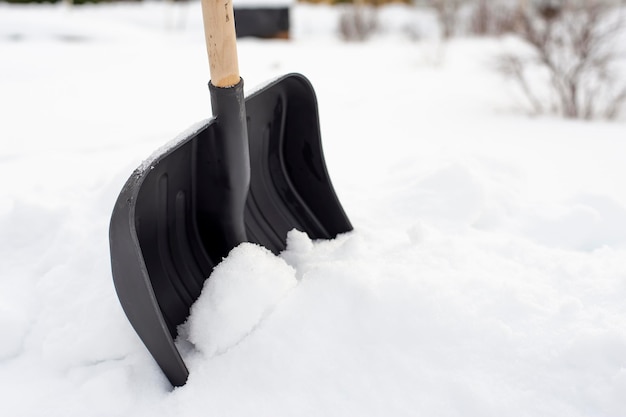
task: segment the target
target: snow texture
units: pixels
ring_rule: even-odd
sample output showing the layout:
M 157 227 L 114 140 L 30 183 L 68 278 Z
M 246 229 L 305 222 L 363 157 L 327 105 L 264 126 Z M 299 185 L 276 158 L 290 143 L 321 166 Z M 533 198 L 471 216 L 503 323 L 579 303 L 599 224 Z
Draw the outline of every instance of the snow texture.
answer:
M 232 250 L 227 260 L 217 266 L 211 275 L 211 279 L 206 281 L 201 295 L 192 308 L 190 320 L 183 325 L 183 329 L 179 332 L 183 338 L 194 344 L 195 348 L 206 355 L 211 356 L 222 354 L 242 341 L 246 336 L 254 331 L 271 312 L 288 291 L 296 285 L 295 270 L 284 261 L 272 255 L 267 249 L 249 243 L 245 243 Z
M 366 43 L 342 43 L 338 38 L 336 9 L 294 4 L 292 41 L 244 39 L 239 43 L 240 67 L 248 90 L 288 72 L 301 72 L 311 80 L 318 97 L 325 157 L 333 184 L 356 230 L 329 241 L 314 241 L 299 231 L 290 232 L 287 250 L 278 256 L 250 243 L 239 246 L 214 270 L 177 341 L 191 372 L 187 385 L 173 391 L 129 324 L 115 295 L 109 264 L 108 224 L 115 199 L 133 171 L 187 128 L 210 116 L 208 73 L 198 2 L 149 2 L 68 7 L 64 5 L 0 5 L 0 357 L 0 416 L 255 416 L 624 417 L 626 408 L 626 179 L 624 114 L 618 122 L 582 122 L 526 116 L 518 90 L 492 72 L 493 57 L 516 43 L 493 39 L 456 39 L 443 44 L 432 29 L 432 15 L 402 5 L 381 9 L 379 34 Z

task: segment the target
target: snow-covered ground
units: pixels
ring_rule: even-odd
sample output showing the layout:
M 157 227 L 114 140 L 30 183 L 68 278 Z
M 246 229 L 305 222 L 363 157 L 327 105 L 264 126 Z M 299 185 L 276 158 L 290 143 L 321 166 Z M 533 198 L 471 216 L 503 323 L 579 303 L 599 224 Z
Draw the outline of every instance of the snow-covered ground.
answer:
M 288 250 L 278 258 L 251 244 L 238 247 L 214 273 L 183 332 L 196 346 L 185 355 L 192 374 L 186 386 L 173 391 L 129 325 L 115 295 L 109 266 L 108 223 L 117 193 L 135 167 L 181 131 L 209 115 L 208 74 L 198 1 L 184 4 L 155 3 L 103 5 L 69 9 L 64 6 L 0 6 L 0 416 L 303 416 L 624 417 L 626 410 L 626 128 L 624 121 L 590 123 L 524 116 L 523 101 L 491 69 L 493 58 L 507 42 L 463 38 L 444 45 L 431 36 L 410 41 L 411 25 L 431 20 L 395 6 L 382 16 L 384 34 L 364 44 L 339 42 L 335 32 L 336 14 L 326 8 L 295 7 L 292 41 L 240 41 L 240 66 L 248 88 L 293 70 L 308 75 L 318 94 L 325 152 L 333 183 L 356 230 L 331 241 L 313 242 L 297 231 L 290 235 Z

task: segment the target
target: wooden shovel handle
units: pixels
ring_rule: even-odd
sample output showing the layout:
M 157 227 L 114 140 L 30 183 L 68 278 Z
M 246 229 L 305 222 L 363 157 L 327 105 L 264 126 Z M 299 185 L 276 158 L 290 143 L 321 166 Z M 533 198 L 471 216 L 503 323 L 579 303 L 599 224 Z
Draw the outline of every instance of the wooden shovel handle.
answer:
M 201 0 L 202 7 L 203 19 L 207 50 L 209 59 L 211 82 L 214 86 L 224 88 L 231 87 L 239 83 L 240 79 L 238 64 L 235 27 L 233 7 L 232 0 Z

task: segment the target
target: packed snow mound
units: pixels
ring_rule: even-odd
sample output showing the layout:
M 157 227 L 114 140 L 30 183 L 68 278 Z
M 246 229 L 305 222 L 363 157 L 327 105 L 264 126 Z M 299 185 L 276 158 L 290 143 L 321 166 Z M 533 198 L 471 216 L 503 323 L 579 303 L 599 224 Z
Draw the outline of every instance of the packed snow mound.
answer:
M 249 243 L 244 243 L 231 251 L 228 257 L 215 268 L 210 279 L 206 281 L 201 295 L 192 307 L 188 321 L 182 325 L 181 336 L 194 344 L 197 350 L 208 356 L 224 353 L 239 342 L 257 327 L 296 283 L 295 270 L 265 248 Z

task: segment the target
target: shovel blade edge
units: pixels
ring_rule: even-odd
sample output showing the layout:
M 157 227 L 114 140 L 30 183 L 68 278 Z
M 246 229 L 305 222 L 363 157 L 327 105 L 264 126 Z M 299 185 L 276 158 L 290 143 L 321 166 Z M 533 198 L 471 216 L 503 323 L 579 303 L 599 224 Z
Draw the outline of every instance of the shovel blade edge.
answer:
M 245 213 L 245 220 L 248 239 L 265 247 L 277 254 L 285 249 L 287 233 L 293 229 L 297 229 L 308 234 L 311 239 L 331 239 L 342 233 L 352 230 L 352 226 L 337 197 L 327 170 L 322 148 L 317 100 L 312 86 L 306 78 L 299 74 L 289 74 L 268 85 L 246 99 L 251 178 Z
M 110 224 L 109 239 L 113 281 L 121 305 L 130 323 L 172 385 L 181 386 L 187 381 L 188 371 L 174 341 L 177 334 L 177 326 L 184 322 L 194 301 L 200 294 L 204 280 L 209 276 L 217 260 L 211 258 L 205 249 L 198 224 L 196 193 L 198 185 L 198 142 L 211 140 L 215 119 L 211 120 L 181 140 L 178 144 L 135 171 L 123 188 L 115 204 Z

